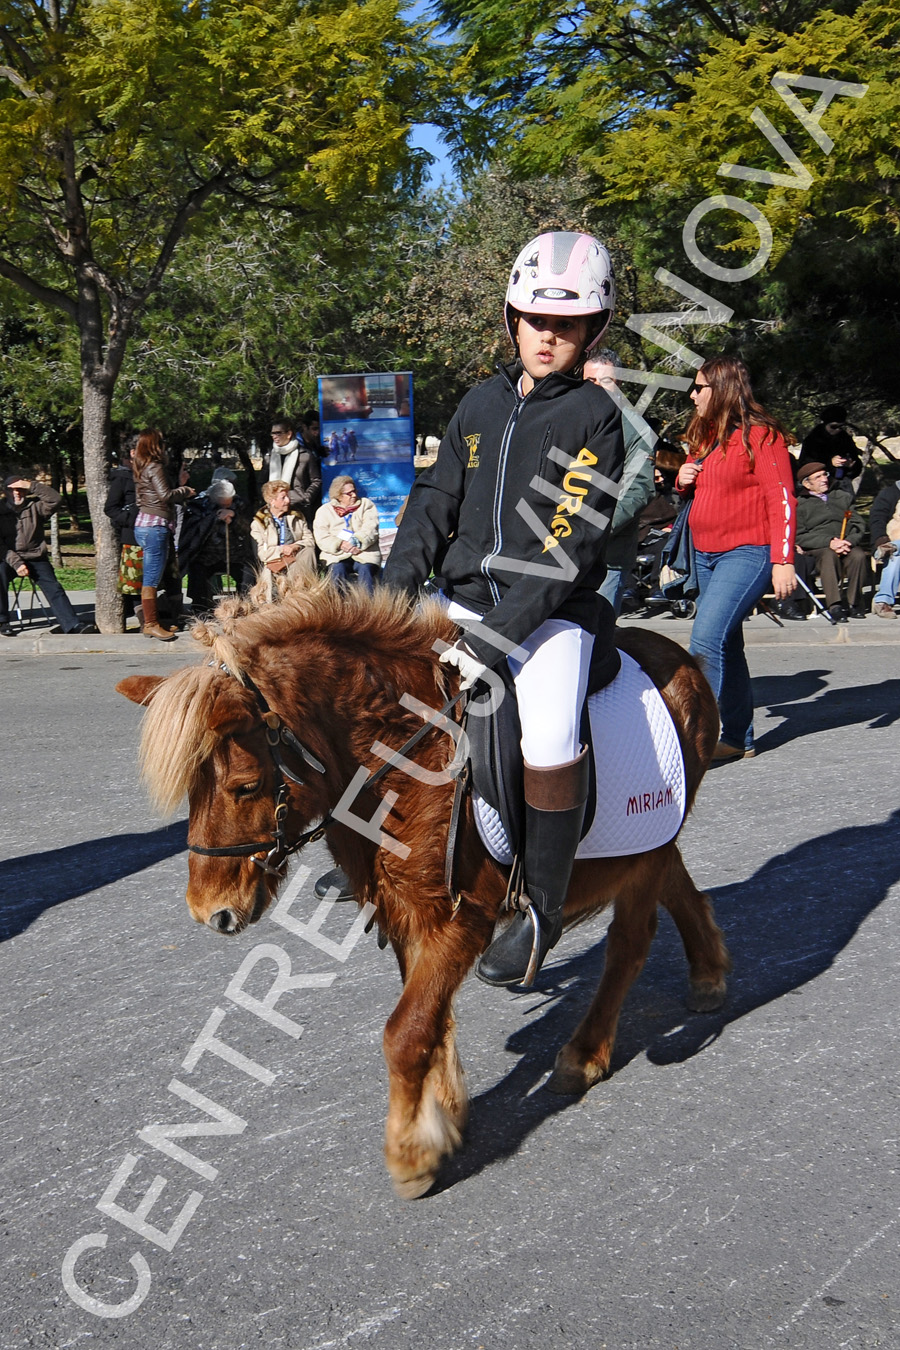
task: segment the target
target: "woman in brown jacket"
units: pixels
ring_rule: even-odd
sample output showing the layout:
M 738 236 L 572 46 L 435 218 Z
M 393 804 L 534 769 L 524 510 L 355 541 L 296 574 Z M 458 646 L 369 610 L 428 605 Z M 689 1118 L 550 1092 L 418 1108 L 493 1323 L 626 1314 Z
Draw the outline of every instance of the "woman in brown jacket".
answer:
M 171 535 L 174 529 L 174 506 L 196 495 L 194 489 L 187 486 L 171 487 L 167 473 L 167 456 L 162 436 L 158 429 L 141 432 L 132 455 L 132 469 L 135 481 L 137 512 L 134 528 L 135 540 L 143 550 L 142 609 L 144 618 L 143 631 L 145 635 L 165 641 L 174 640 L 175 634 L 159 626 L 157 610 L 157 591 L 166 563 Z

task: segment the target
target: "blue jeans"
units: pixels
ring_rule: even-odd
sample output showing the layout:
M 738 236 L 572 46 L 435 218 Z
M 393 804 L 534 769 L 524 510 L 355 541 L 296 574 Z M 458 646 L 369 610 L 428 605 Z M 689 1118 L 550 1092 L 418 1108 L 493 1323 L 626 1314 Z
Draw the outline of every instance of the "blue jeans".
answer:
M 170 535 L 168 528 L 163 526 L 134 527 L 135 541 L 143 549 L 143 570 L 142 587 L 157 588 L 163 575 L 168 555 Z
M 371 593 L 380 581 L 381 570 L 378 565 L 367 563 L 362 563 L 352 559 L 338 561 L 329 565 L 329 574 L 338 584 L 347 585 L 357 581 L 362 588 Z
M 48 557 L 26 560 L 29 577 L 39 586 L 62 631 L 68 633 L 77 631 L 79 627 L 79 620 L 63 587 L 56 576 L 55 571 Z
M 757 601 L 764 595 L 770 584 L 772 564 L 767 546 L 744 545 L 728 551 L 715 553 L 695 551 L 700 590 L 697 615 L 694 621 L 690 646 L 691 653 L 702 661 L 705 674 L 716 697 L 720 715 L 722 740 L 732 747 L 750 749 L 753 745 L 753 704 L 750 677 L 744 650 L 742 622 Z
M 874 603 L 885 603 L 893 607 L 897 592 L 900 587 L 900 545 L 896 541 L 892 545 L 894 552 L 884 566 L 879 579 L 877 592 L 874 598 Z
M 609 601 L 617 617 L 621 614 L 622 599 L 625 589 L 626 573 L 622 568 L 608 567 L 606 576 L 599 589 L 599 594 Z

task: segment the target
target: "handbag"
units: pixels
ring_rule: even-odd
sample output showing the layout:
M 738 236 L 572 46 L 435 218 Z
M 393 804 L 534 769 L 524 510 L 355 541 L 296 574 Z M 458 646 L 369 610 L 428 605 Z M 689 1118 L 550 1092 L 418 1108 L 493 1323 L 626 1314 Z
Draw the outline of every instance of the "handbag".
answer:
M 691 600 L 699 595 L 699 581 L 697 576 L 695 554 L 689 519 L 693 499 L 679 512 L 661 554 L 660 588 L 668 600 Z
M 137 596 L 141 594 L 143 574 L 143 550 L 138 544 L 123 544 L 121 548 L 117 581 L 117 593 L 121 595 Z

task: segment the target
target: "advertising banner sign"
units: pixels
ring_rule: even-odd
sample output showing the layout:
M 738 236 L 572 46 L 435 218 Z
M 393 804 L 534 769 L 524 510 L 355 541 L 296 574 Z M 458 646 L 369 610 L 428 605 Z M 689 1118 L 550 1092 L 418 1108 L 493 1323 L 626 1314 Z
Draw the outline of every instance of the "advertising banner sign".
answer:
M 382 554 L 386 557 L 396 533 L 395 519 L 414 481 L 414 458 L 415 442 L 412 411 L 412 375 L 405 373 L 392 373 L 328 375 L 318 377 L 321 428 L 323 487 L 326 498 L 329 485 L 336 476 L 347 474 L 353 477 L 360 495 L 371 499 L 378 508 Z

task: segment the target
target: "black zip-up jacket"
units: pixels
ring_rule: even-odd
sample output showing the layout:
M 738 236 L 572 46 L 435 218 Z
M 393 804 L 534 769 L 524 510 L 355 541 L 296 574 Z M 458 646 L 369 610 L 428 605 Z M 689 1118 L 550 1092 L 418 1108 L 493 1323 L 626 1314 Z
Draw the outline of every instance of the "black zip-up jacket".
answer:
M 416 480 L 385 569 L 383 581 L 414 596 L 433 570 L 440 575 L 451 598 L 485 616 L 498 642 L 474 629 L 466 634 L 466 646 L 491 667 L 549 618 L 568 619 L 596 636 L 603 601 L 596 593 L 605 575 L 604 548 L 623 470 L 624 452 L 620 412 L 608 394 L 593 383 L 560 373 L 546 376 L 523 399 L 516 388 L 521 368 L 502 369 L 500 374 L 466 394 L 452 420 L 434 465 Z
M 869 517 L 869 523 L 870 535 L 873 548 L 890 542 L 887 532 L 888 525 L 900 500 L 900 486 L 896 483 L 891 483 L 882 488 L 876 496 L 872 504 Z
M 135 545 L 134 522 L 137 514 L 136 489 L 131 468 L 126 466 L 117 466 L 112 469 L 104 512 L 112 522 L 118 535 L 120 545 Z

